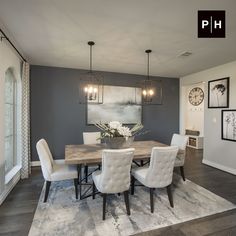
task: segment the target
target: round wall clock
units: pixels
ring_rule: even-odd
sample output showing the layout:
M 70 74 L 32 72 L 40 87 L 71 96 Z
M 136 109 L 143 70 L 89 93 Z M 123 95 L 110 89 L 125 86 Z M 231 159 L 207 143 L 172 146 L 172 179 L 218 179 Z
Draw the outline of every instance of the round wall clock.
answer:
M 204 94 L 203 90 L 199 87 L 197 87 L 193 88 L 189 93 L 189 97 L 188 95 L 189 101 L 192 105 L 197 106 L 201 104 L 203 102 L 204 98 Z

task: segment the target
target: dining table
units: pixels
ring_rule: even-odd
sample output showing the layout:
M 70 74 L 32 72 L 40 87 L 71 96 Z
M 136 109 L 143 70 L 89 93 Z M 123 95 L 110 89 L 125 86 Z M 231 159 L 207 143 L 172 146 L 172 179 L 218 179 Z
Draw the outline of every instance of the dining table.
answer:
M 98 144 L 92 144 L 66 145 L 65 148 L 65 163 L 69 165 L 77 165 L 78 171 L 78 180 L 80 199 L 83 199 L 91 196 L 93 193 L 88 194 L 92 187 L 92 183 L 85 182 L 85 178 L 87 180 L 88 176 L 82 177 L 82 171 L 83 166 L 96 164 L 100 165 L 102 161 L 102 150 L 107 149 L 104 143 Z M 152 140 L 148 141 L 135 141 L 131 144 L 130 148 L 135 148 L 134 153 L 133 162 L 138 166 L 142 166 L 149 162 L 151 156 L 152 148 L 155 147 L 163 147 L 168 145 L 157 141 Z M 100 167 L 93 169 L 93 171 L 97 171 Z M 90 172 L 89 176 L 92 174 Z

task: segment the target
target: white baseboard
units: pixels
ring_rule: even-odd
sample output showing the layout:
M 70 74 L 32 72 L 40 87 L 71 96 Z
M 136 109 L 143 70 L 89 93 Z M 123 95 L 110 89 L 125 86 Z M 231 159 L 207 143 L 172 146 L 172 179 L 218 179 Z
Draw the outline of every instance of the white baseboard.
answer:
M 14 177 L 12 179 L 7 185 L 7 187 L 0 196 L 0 205 L 1 205 L 11 191 L 18 182 L 20 179 L 20 171 L 18 171 Z
M 40 161 L 32 161 L 31 164 L 32 167 L 41 166 Z
M 214 162 L 203 159 L 202 162 L 202 163 L 210 166 L 221 170 L 232 174 L 235 175 L 236 175 L 236 169 L 235 169 L 228 167 L 222 165 Z

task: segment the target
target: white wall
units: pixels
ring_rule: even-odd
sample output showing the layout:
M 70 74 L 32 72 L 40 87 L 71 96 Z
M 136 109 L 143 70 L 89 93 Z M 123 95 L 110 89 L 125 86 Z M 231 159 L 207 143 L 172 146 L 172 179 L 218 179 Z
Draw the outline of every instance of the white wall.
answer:
M 186 102 L 184 97 L 186 93 L 185 86 L 204 81 L 205 93 L 204 118 L 204 142 L 203 163 L 213 166 L 220 169 L 231 173 L 236 174 L 236 142 L 221 140 L 221 109 L 207 109 L 208 103 L 207 101 L 208 97 L 208 81 L 222 78 L 226 77 L 230 77 L 230 92 L 229 109 L 236 109 L 236 61 L 232 62 L 206 70 L 183 77 L 180 80 L 180 129 L 182 133 L 185 127 L 186 119 L 184 115 L 185 107 L 184 107 Z
M 14 185 L 18 180 L 20 176 L 18 172 L 13 179 L 7 184 L 5 184 L 5 170 L 4 164 L 5 160 L 4 153 L 4 98 L 4 90 L 5 72 L 10 66 L 13 70 L 14 75 L 17 80 L 18 91 L 21 91 L 20 87 L 19 87 L 21 83 L 21 61 L 9 44 L 3 39 L 2 43 L 0 40 L 0 205 Z M 18 99 L 17 102 L 17 107 L 21 107 L 20 103 L 22 102 Z M 18 132 L 20 129 L 20 120 L 18 120 Z M 19 141 L 20 137 L 19 131 L 18 134 L 17 141 Z M 20 151 L 19 148 L 17 151 L 19 156 Z M 21 97 L 20 94 L 17 94 L 17 97 Z M 20 113 L 18 109 L 18 114 Z

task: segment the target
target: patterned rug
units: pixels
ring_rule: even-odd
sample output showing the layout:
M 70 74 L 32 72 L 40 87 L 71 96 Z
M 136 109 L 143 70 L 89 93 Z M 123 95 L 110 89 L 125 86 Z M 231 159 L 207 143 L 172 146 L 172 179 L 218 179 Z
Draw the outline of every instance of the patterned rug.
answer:
M 236 208 L 234 204 L 222 198 L 194 183 L 188 180 L 184 182 L 179 175 L 174 175 L 172 191 L 174 200 L 174 208 L 170 207 L 166 191 L 166 189 L 159 190 L 155 190 L 155 195 L 154 200 L 155 204 L 154 213 L 150 213 L 150 206 L 149 189 L 137 186 L 135 189 L 135 195 L 130 196 L 131 215 L 127 217 L 123 195 L 109 195 L 107 198 L 107 212 L 105 221 L 102 220 L 102 199 L 100 195 L 96 195 L 95 201 L 90 198 L 83 200 L 76 200 L 72 181 L 65 181 L 56 183 L 52 183 L 47 204 L 42 202 L 45 189 L 45 185 L 42 191 L 29 234 L 31 236 L 55 235 L 72 236 L 90 236 L 101 235 L 103 236 L 110 235 L 114 236 L 119 235 L 131 235 L 138 233 L 176 224 L 229 210 Z

